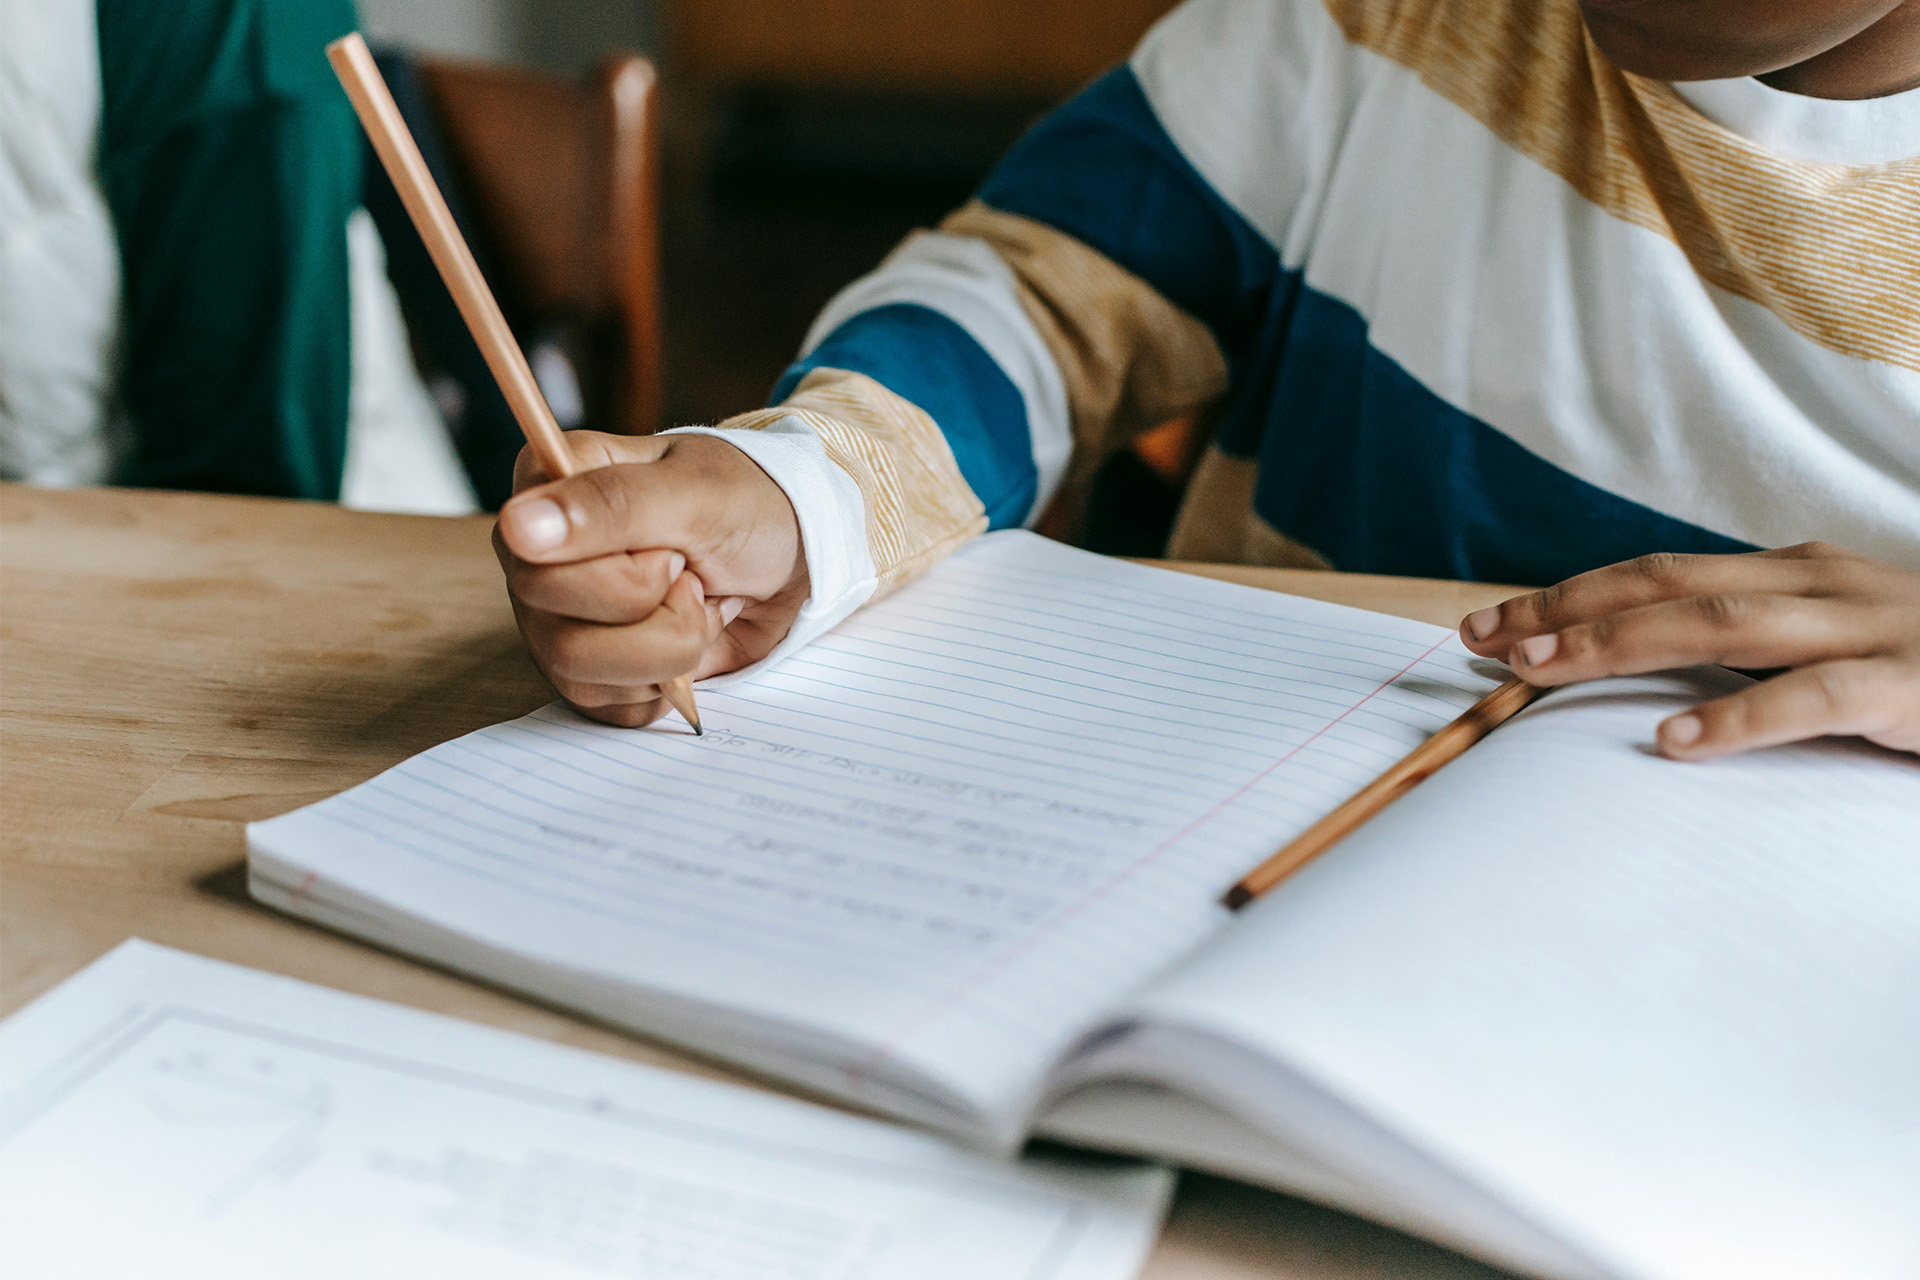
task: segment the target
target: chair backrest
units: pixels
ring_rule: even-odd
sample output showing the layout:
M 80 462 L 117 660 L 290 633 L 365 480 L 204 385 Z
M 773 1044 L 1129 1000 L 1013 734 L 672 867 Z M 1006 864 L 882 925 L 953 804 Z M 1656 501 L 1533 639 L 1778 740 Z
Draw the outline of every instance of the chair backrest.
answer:
M 552 327 L 566 331 L 582 385 L 587 426 L 638 435 L 657 429 L 661 405 L 657 81 L 652 63 L 635 55 L 615 55 L 585 84 L 523 70 L 425 58 L 418 66 L 478 231 L 504 279 L 494 282 L 511 320 L 524 332 Z

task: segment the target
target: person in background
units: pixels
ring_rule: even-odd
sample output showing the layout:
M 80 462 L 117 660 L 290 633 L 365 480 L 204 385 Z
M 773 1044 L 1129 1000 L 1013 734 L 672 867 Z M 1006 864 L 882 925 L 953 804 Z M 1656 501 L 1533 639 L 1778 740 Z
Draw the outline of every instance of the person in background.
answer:
M 589 473 L 550 483 L 528 464 L 496 538 L 529 647 L 565 696 L 589 716 L 640 725 L 661 713 L 655 681 L 738 669 L 796 647 L 986 529 L 1026 524 L 1133 433 L 1199 411 L 1215 431 L 1173 531 L 1170 556 L 1559 586 L 1466 618 L 1462 640 L 1540 685 L 1707 662 L 1785 672 L 1663 723 L 1660 748 L 1685 759 L 1835 732 L 1920 752 L 1920 0 L 1190 0 L 1156 27 L 1132 59 L 1037 125 L 939 231 L 916 235 L 828 306 L 765 411 L 644 440 L 576 438 Z
M 0 477 L 45 484 L 124 484 L 335 500 L 362 507 L 450 514 L 477 510 L 476 492 L 413 365 L 380 234 L 362 205 L 366 170 L 361 130 L 324 57 L 324 45 L 356 25 L 350 0 L 0 0 Z

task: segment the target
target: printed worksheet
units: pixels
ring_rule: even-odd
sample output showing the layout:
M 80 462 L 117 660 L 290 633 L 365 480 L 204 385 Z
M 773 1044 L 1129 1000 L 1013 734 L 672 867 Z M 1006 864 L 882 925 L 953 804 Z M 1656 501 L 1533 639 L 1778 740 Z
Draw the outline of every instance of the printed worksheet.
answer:
M 956 1149 L 936 1139 L 782 1097 L 632 1064 L 131 941 L 0 1026 L 0 1273 L 37 1280 L 90 1277 L 460 1277 L 464 1280 L 617 1276 L 677 1280 L 1115 1280 L 1134 1275 L 1156 1235 L 1173 1175 L 1152 1165 L 1060 1159 L 1007 1163 Z

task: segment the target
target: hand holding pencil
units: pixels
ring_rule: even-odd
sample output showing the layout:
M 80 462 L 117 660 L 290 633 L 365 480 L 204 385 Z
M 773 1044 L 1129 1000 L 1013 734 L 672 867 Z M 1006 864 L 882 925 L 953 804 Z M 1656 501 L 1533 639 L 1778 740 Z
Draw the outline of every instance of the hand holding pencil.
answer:
M 563 435 L 361 37 L 354 33 L 329 45 L 327 56 L 530 444 L 515 475 L 516 496 L 504 507 L 494 535 L 520 625 L 536 658 L 563 697 L 584 713 L 613 724 L 638 726 L 658 717 L 669 703 L 698 731 L 702 730 L 689 679 L 734 669 L 765 655 L 786 631 L 808 591 L 796 520 L 782 490 L 739 451 L 715 438 L 692 436 L 633 438 L 585 432 Z
M 568 478 L 550 482 L 533 458 L 523 457 L 513 499 L 504 507 L 494 536 L 520 627 L 536 659 L 562 696 L 585 715 L 619 726 L 642 726 L 665 712 L 655 687 L 663 677 L 685 672 L 696 679 L 746 666 L 764 656 L 785 636 L 810 588 L 795 517 L 783 491 L 744 454 L 722 440 L 700 434 L 628 437 L 576 431 L 567 436 L 583 470 Z

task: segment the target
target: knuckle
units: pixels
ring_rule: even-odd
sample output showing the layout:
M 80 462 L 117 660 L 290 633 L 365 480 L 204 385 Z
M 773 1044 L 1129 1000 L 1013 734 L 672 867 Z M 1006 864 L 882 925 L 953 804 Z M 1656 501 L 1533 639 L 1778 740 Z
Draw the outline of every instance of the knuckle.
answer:
M 1749 690 L 1744 693 L 1709 703 L 1696 709 L 1696 713 L 1705 724 L 1707 737 L 1712 740 L 1737 742 L 1753 736 L 1759 729 L 1763 714 L 1757 690 Z
M 1830 663 L 1812 669 L 1811 695 L 1819 712 L 1828 717 L 1844 716 L 1859 704 L 1862 691 L 1859 669 L 1851 664 Z
M 617 573 L 619 577 L 618 589 L 623 600 L 635 606 L 638 614 L 633 620 L 638 621 L 658 605 L 671 585 L 666 576 L 667 568 L 666 559 L 662 556 L 629 552 L 619 558 Z
M 1660 551 L 1644 555 L 1631 562 L 1630 568 L 1640 578 L 1658 588 L 1672 588 L 1684 581 L 1694 564 L 1695 557 L 1676 552 Z
M 1590 658 L 1605 654 L 1616 648 L 1622 639 L 1623 627 L 1617 615 L 1607 615 L 1583 626 L 1570 628 L 1562 633 L 1560 642 L 1563 655 L 1575 658 Z
M 555 628 L 547 638 L 544 646 L 543 665 L 551 677 L 576 682 L 584 682 L 591 670 L 592 654 L 589 643 L 590 635 L 584 627 L 577 625 L 564 625 Z
M 1716 630 L 1735 629 L 1750 622 L 1757 610 L 1755 602 L 1748 597 L 1726 593 L 1712 593 L 1694 598 L 1694 610 L 1702 623 Z
M 1562 586 L 1556 585 L 1505 600 L 1496 607 L 1496 627 L 1490 638 L 1494 636 L 1524 637 L 1552 628 L 1552 621 L 1565 594 Z
M 1816 594 L 1849 596 L 1866 594 L 1875 591 L 1882 577 L 1882 567 L 1864 558 L 1846 555 L 1824 558 L 1818 570 L 1818 585 L 1815 589 Z
M 1567 593 L 1564 584 L 1557 583 L 1527 596 L 1523 596 L 1508 602 L 1502 609 L 1502 622 L 1520 625 L 1528 625 L 1554 616 L 1564 603 Z
M 589 518 L 609 530 L 623 529 L 630 523 L 632 504 L 622 467 L 603 467 L 581 473 L 577 478 L 577 492 L 590 509 Z

